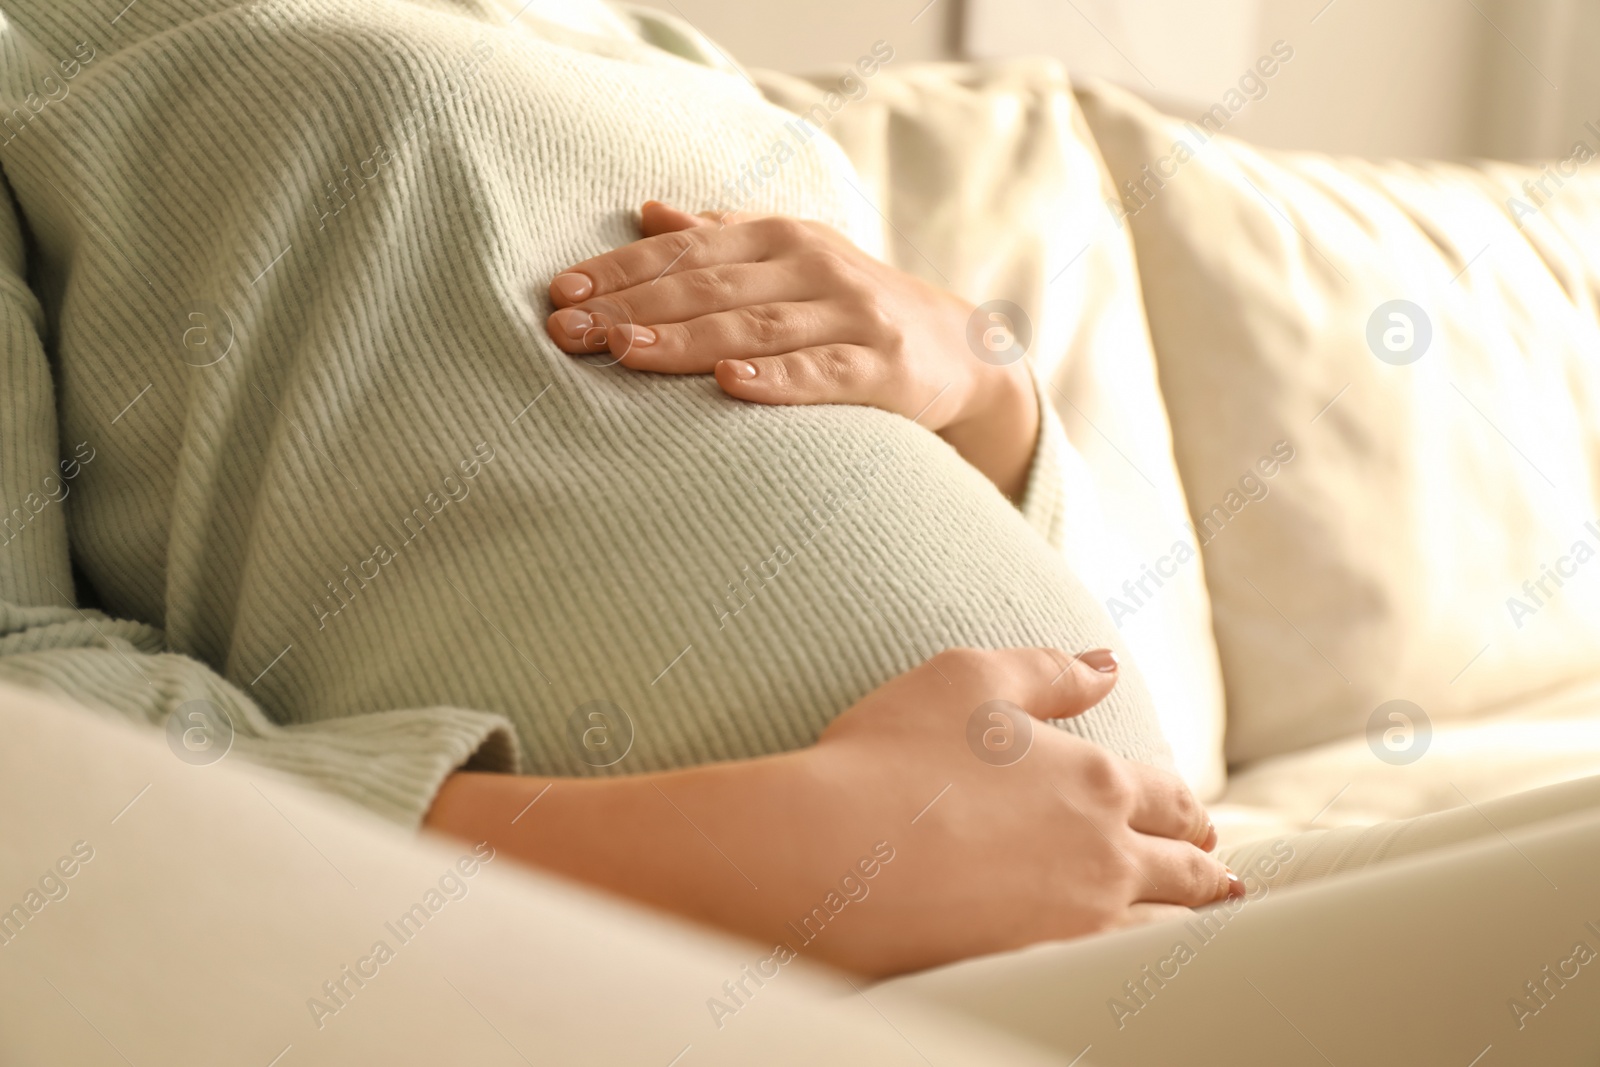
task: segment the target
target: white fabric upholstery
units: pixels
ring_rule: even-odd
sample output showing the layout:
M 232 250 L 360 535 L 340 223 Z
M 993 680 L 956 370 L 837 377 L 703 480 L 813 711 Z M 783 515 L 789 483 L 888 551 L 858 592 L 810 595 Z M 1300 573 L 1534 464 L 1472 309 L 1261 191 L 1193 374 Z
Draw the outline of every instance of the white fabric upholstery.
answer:
M 1486 807 L 1497 833 L 1456 813 L 1421 828 L 1455 843 L 1427 856 L 1376 859 L 1377 869 L 1290 890 L 1242 865 L 1253 894 L 1235 909 L 956 965 L 875 987 L 845 984 L 793 961 L 755 988 L 746 975 L 769 951 L 690 929 L 536 875 L 497 855 L 446 883 L 478 849 L 440 839 L 419 841 L 368 815 L 231 758 L 203 767 L 175 759 L 161 739 L 18 690 L 0 689 L 0 810 L 20 814 L 0 837 L 0 905 L 30 909 L 0 936 L 0 1061 L 9 1064 L 484 1064 L 547 1063 L 989 1065 L 1307 1062 L 1306 1036 L 1339 1064 L 1466 1063 L 1488 1043 L 1527 1062 L 1557 1065 L 1594 1063 L 1596 987 L 1579 978 L 1521 1031 L 1503 1003 L 1521 979 L 1568 955 L 1600 887 L 1600 821 L 1594 813 L 1561 819 L 1600 787 L 1593 781 Z M 719 1027 L 705 1002 L 742 978 L 752 995 Z M 1182 940 L 1194 955 L 1158 986 L 1146 976 Z M 1310 861 L 1338 859 L 1325 839 L 1274 843 Z M 1295 1024 L 1282 1025 L 1245 980 L 1256 983 Z M 380 939 L 393 950 L 386 962 L 371 962 Z M 1120 1017 L 1106 1009 L 1114 999 L 1137 1008 Z M 1156 996 L 1129 1000 L 1129 980 Z M 1461 1004 L 1485 1005 L 1460 1026 Z M 410 913 L 405 942 L 391 927 Z M 343 983 L 337 1001 L 323 984 Z
M 1595 295 L 1600 283 L 1600 170 L 1570 167 L 1559 188 L 1536 168 L 1362 162 L 1256 150 L 1230 140 L 1159 115 L 1124 92 L 1096 84 L 1079 96 L 1122 199 L 1107 214 L 1128 212 L 1180 470 L 1197 524 L 1204 521 L 1274 442 L 1288 441 L 1296 457 L 1273 478 L 1267 499 L 1226 508 L 1204 553 L 1228 700 L 1229 763 L 1248 762 L 1362 734 L 1379 707 L 1399 698 L 1414 703 L 1435 726 L 1486 714 L 1600 670 L 1600 322 Z M 1431 323 L 1431 345 L 1409 364 L 1385 343 L 1405 347 L 1405 322 L 1389 318 L 1395 300 L 1410 301 L 1416 337 Z M 1522 185 L 1543 180 L 1548 197 Z
M 1468 804 L 1477 804 L 1573 779 L 1600 775 L 1600 681 L 1588 681 L 1520 702 L 1493 715 L 1435 724 L 1428 748 L 1415 763 L 1396 765 L 1379 760 L 1364 735 L 1327 743 L 1234 770 L 1221 801 L 1210 806 L 1223 847 L 1286 834 L 1409 818 Z
M 0 844 L 0 909 L 39 906 L 0 930 L 0 1064 L 268 1065 L 715 1064 L 922 1064 L 1039 1065 L 1050 1062 L 1012 1041 L 901 1005 L 890 1017 L 917 1032 L 921 1050 L 907 1044 L 865 995 L 795 959 L 758 987 L 746 977 L 772 950 L 713 935 L 577 889 L 455 841 L 417 838 L 373 817 L 232 757 L 204 767 L 178 760 L 155 732 L 140 732 L 30 693 L 0 686 L 0 810 L 8 813 Z M 713 1016 L 706 1003 L 742 978 L 750 995 L 732 1016 Z M 37 888 L 64 856 L 73 873 Z M 391 950 L 387 961 L 374 958 L 380 940 Z M 342 983 L 337 1000 L 323 983 Z
M 1393 854 L 1371 855 L 1341 834 L 1278 842 L 1259 867 L 1234 857 L 1252 891 L 1247 898 L 1196 915 L 1119 933 L 968 961 L 893 981 L 879 992 L 930 1000 L 1048 1046 L 1067 1064 L 1081 1054 L 1107 1065 L 1212 1064 L 1405 1067 L 1507 1063 L 1586 1067 L 1600 1057 L 1600 984 L 1591 982 L 1600 925 L 1591 917 L 1600 887 L 1600 815 L 1593 809 L 1600 782 L 1585 781 L 1408 825 L 1376 828 Z M 1312 884 L 1293 884 L 1300 868 L 1318 874 L 1348 866 L 1351 870 Z M 1441 847 L 1407 855 L 1411 843 L 1425 838 Z

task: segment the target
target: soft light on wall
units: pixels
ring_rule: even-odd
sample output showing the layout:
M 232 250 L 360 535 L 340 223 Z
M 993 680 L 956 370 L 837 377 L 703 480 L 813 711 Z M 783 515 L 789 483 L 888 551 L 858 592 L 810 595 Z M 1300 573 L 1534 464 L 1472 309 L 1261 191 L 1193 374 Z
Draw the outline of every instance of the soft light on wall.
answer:
M 894 47 L 897 63 L 1049 53 L 1063 59 L 1073 73 L 1115 80 L 1183 118 L 1196 119 L 1219 102 L 1281 40 L 1294 58 L 1270 79 L 1267 93 L 1231 115 L 1226 132 L 1263 145 L 1357 155 L 1435 158 L 1565 158 L 1579 140 L 1600 147 L 1590 122 L 1600 126 L 1600 4 L 1593 0 L 935 0 L 644 0 L 699 27 L 748 65 L 803 73 L 852 61 L 879 38 Z
M 964 29 L 965 50 L 974 58 L 995 58 L 1042 52 L 1062 59 L 1074 74 L 1092 75 L 1114 81 L 1159 100 L 1210 105 L 1255 60 L 1260 18 L 1259 0 L 969 0 Z

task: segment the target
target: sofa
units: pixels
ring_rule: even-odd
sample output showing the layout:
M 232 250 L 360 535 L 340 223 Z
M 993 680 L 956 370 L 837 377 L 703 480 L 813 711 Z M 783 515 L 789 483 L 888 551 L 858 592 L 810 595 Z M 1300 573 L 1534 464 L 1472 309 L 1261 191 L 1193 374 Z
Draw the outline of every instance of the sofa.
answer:
M 1360 853 L 1427 848 L 1293 890 L 1260 890 L 1236 919 L 1219 908 L 1178 928 L 1172 921 L 972 960 L 874 985 L 822 971 L 801 958 L 751 977 L 772 950 L 692 927 L 520 867 L 489 847 L 408 831 L 234 757 L 203 765 L 174 756 L 182 741 L 0 685 L 0 811 L 0 1062 L 8 1065 L 407 1064 L 808 1064 L 1002 1067 L 1144 1065 L 1169 1063 L 1459 1065 L 1493 1047 L 1491 1061 L 1581 1067 L 1600 1054 L 1593 987 L 1579 980 L 1523 1030 L 1501 1003 L 1575 935 L 1572 913 L 1600 896 L 1600 778 L 1572 782 L 1493 807 L 1496 833 L 1486 833 L 1470 808 L 1440 814 L 1430 841 L 1389 839 Z M 1107 1013 L 1106 1002 L 1203 927 L 1205 942 L 1179 982 L 1124 1027 Z M 1548 899 L 1552 906 L 1508 910 L 1507 902 Z M 1258 999 L 1262 985 L 1292 1025 Z M 1309 933 L 1336 929 L 1336 950 Z
M 800 114 L 828 99 L 827 131 L 847 150 L 883 220 L 893 263 L 980 303 L 1009 300 L 1030 319 L 1033 359 L 1077 452 L 1066 549 L 1077 572 L 1106 607 L 1150 684 L 1180 772 L 1212 809 L 1224 845 L 1303 830 L 1408 818 L 1600 772 L 1600 169 L 1584 170 L 1600 143 L 1547 165 L 1380 162 L 1255 149 L 1226 135 L 1226 106 L 1189 121 L 1165 116 L 1115 85 L 1073 81 L 1053 60 L 886 67 L 864 82 L 841 70 L 806 79 L 756 72 L 768 97 Z

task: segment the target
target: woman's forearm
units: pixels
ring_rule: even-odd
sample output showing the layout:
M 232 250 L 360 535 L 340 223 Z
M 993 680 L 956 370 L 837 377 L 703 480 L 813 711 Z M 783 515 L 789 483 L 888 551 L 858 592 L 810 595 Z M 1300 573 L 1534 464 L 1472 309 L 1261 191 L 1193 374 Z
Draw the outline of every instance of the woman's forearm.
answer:
M 548 779 L 460 772 L 447 781 L 426 821 L 432 829 L 492 845 L 516 859 L 676 914 L 862 973 L 880 976 L 1126 924 L 1155 906 L 1208 904 L 1242 888 L 1206 850 L 1215 842 L 1204 811 L 1175 776 L 1124 759 L 1036 720 L 1076 715 L 1099 702 L 1115 683 L 1116 657 L 1102 649 L 1071 657 L 1036 649 L 998 652 L 950 650 L 877 689 L 834 720 L 814 745 L 789 753 L 669 772 L 601 779 Z
M 538 867 L 685 917 L 725 928 L 763 942 L 795 939 L 783 925 L 804 915 L 838 877 L 883 838 L 884 828 L 858 827 L 839 789 L 830 787 L 823 762 L 795 753 L 662 773 L 595 779 L 554 779 L 462 772 L 446 781 L 425 823 L 430 828 L 464 838 L 489 841 L 496 849 Z

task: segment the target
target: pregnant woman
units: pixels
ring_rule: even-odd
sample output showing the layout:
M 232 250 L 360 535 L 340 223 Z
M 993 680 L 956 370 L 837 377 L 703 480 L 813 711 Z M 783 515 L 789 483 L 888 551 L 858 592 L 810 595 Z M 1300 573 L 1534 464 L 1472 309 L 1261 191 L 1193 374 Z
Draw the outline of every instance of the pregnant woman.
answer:
M 0 44 L 7 201 L 0 212 L 0 501 L 0 677 L 165 730 L 178 757 L 201 765 L 222 755 L 283 770 L 407 826 L 428 825 L 605 889 L 770 943 L 804 940 L 807 956 L 878 976 L 1130 924 L 1240 895 L 1204 812 L 1172 773 L 1146 689 L 1103 615 L 1045 536 L 1059 507 L 1061 431 L 1023 369 L 981 365 L 965 347 L 966 307 L 872 260 L 876 221 L 835 145 L 814 137 L 757 186 L 739 218 L 705 217 L 791 120 L 678 24 L 626 18 L 593 1 L 143 0 L 116 15 L 87 0 L 4 0 Z M 1142 972 L 1118 961 L 1089 969 L 1088 1005 Z M 1319 952 L 1338 929 L 1309 922 L 1299 951 Z M 1416 1019 L 1441 1017 L 1423 991 L 1407 1002 Z
M 288 5 L 146 0 L 112 25 L 83 3 L 7 3 L 6 99 L 20 101 L 1 160 L 19 211 L 7 217 L 5 502 L 61 484 L 68 495 L 6 529 L 2 678 L 56 691 L 189 738 L 227 735 L 234 756 L 287 770 L 396 819 L 491 842 L 533 863 L 764 940 L 776 940 L 866 854 L 894 855 L 873 887 L 883 906 L 842 918 L 811 954 L 877 975 L 1124 924 L 1159 906 L 1204 905 L 1239 891 L 1217 859 L 1205 814 L 1175 776 L 1137 669 L 1115 657 L 1116 634 L 1048 542 L 1059 444 L 1024 368 L 989 368 L 966 348 L 966 308 L 866 255 L 875 223 L 838 148 L 820 137 L 785 162 L 747 207 L 780 217 L 718 223 L 654 204 L 650 197 L 705 209 L 789 119 L 738 76 L 662 50 L 600 4 L 473 5 L 336 2 Z M 967 743 L 969 723 L 1007 733 L 1028 758 L 997 767 Z M 948 922 L 974 898 L 995 894 L 1005 905 L 984 919 Z M 86 457 L 68 482 L 59 460 L 81 444 Z M 407 13 L 402 34 L 379 14 L 393 6 Z

